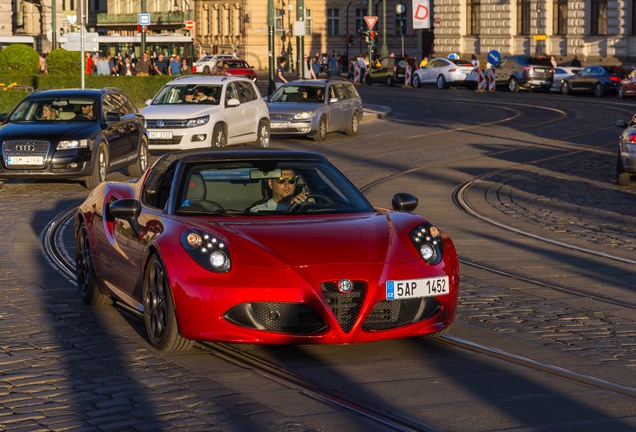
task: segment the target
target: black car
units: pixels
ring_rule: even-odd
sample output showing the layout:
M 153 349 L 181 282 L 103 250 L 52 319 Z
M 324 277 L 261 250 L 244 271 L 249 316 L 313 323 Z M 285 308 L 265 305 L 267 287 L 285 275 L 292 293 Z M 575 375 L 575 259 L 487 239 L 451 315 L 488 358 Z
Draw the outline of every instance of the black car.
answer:
M 517 92 L 521 89 L 549 91 L 553 81 L 553 67 L 548 57 L 544 56 L 530 56 L 517 55 L 505 57 L 499 64 L 494 66 L 496 86 L 505 86 L 512 92 Z
M 365 84 L 370 85 L 376 83 L 386 84 L 388 86 L 393 86 L 397 83 L 404 84 L 405 80 L 407 66 L 411 66 L 411 73 L 415 72 L 415 62 L 413 58 L 405 57 L 394 57 L 388 56 L 377 59 L 370 67 L 365 76 Z
M 623 79 L 629 75 L 629 71 L 619 66 L 597 65 L 593 65 L 584 68 L 578 72 L 575 76 L 562 80 L 561 85 L 561 93 L 565 95 L 573 93 L 592 93 L 597 97 L 601 97 L 608 93 L 618 93 Z
M 99 89 L 72 89 L 36 91 L 25 98 L 8 114 L 0 114 L 0 179 L 49 178 L 55 177 L 81 180 L 87 188 L 92 189 L 105 180 L 107 172 L 126 167 L 129 175 L 133 177 L 140 177 L 148 165 L 148 145 L 144 119 L 131 100 L 123 91 L 113 88 Z

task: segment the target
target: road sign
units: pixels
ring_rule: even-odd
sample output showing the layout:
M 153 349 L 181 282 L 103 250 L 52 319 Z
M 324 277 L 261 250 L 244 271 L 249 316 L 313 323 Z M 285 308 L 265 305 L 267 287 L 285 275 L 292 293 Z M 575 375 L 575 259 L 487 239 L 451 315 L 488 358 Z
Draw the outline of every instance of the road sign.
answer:
M 364 20 L 367 25 L 369 29 L 373 29 L 373 28 L 378 20 L 378 17 L 376 16 L 364 16 Z
M 189 20 L 185 22 L 185 28 L 189 30 L 193 30 L 195 27 L 195 23 L 196 22 Z
M 492 65 L 496 66 L 497 65 L 501 62 L 501 55 L 499 51 L 496 50 L 492 50 L 488 53 L 487 58 L 488 62 Z
M 65 35 L 67 41 L 60 46 L 68 51 L 81 51 L 82 47 L 81 40 L 82 34 L 78 32 L 70 32 Z M 84 40 L 83 47 L 84 51 L 99 51 L 98 33 L 94 32 L 88 32 L 83 34 Z
M 413 29 L 430 29 L 431 27 L 430 0 L 413 0 L 413 10 L 412 14 L 413 24 Z
M 547 35 L 543 34 L 536 34 L 538 35 L 533 35 L 533 39 L 536 41 L 544 41 L 548 39 Z
M 151 25 L 151 18 L 149 13 L 140 13 L 138 17 L 139 19 L 138 24 L 141 26 L 147 26 Z

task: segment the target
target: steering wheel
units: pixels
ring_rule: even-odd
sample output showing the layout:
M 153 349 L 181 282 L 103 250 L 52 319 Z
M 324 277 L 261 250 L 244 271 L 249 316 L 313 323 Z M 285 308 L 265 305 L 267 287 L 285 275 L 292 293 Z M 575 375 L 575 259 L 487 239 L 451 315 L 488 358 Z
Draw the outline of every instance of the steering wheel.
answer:
M 294 201 L 287 210 L 287 213 L 298 213 L 304 208 L 316 204 L 320 203 L 327 204 L 333 203 L 333 200 L 327 196 L 323 194 L 317 193 L 311 193 L 306 196 L 305 201 L 299 203 Z

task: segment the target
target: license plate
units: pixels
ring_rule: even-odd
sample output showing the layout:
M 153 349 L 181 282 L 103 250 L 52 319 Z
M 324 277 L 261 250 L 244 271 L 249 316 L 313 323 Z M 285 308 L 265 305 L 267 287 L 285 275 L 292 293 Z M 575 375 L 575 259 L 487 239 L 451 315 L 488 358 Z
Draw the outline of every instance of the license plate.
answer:
M 270 127 L 271 129 L 286 128 L 288 127 L 288 123 L 270 123 Z
M 448 276 L 418 279 L 389 281 L 386 282 L 386 300 L 395 300 L 412 298 L 429 297 L 444 295 L 449 294 L 449 283 Z
M 44 161 L 42 156 L 9 156 L 7 161 L 8 165 L 43 165 Z
M 172 132 L 170 131 L 149 131 L 149 138 L 152 139 L 172 139 Z

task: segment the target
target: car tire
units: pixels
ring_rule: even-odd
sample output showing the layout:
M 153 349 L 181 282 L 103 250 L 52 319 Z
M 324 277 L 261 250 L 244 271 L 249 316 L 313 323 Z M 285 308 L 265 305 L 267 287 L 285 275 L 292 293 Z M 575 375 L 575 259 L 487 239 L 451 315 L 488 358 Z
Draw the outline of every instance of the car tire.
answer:
M 155 254 L 149 260 L 144 273 L 143 284 L 143 294 L 144 320 L 149 341 L 154 348 L 164 352 L 186 351 L 193 346 L 194 341 L 183 338 L 179 333 L 175 309 L 168 277 L 164 266 L 160 258 Z
M 520 89 L 519 83 L 515 77 L 511 77 L 508 82 L 508 88 L 510 92 L 514 93 L 518 93 Z
M 624 99 L 625 97 L 624 88 L 621 86 L 618 91 L 618 98 L 620 99 Z
M 100 292 L 98 286 L 95 275 L 92 257 L 90 250 L 88 231 L 85 223 L 81 223 L 76 236 L 76 282 L 79 295 L 84 303 L 91 306 L 98 306 L 112 304 L 111 298 Z
M 326 139 L 327 133 L 327 122 L 325 117 L 321 117 L 319 121 L 317 130 L 316 131 L 313 136 L 313 140 L 319 142 L 323 141 Z
M 604 95 L 604 88 L 602 84 L 597 82 L 594 88 L 594 96 L 598 98 L 603 97 Z
M 631 173 L 625 171 L 619 154 L 617 157 L 617 185 L 620 186 L 629 186 L 631 181 Z
M 350 136 L 357 135 L 359 131 L 360 122 L 360 118 L 358 112 L 354 112 L 351 118 L 350 123 L 348 127 L 345 132 L 346 134 Z
M 439 75 L 436 80 L 437 86 L 440 89 L 445 89 L 447 86 L 445 77 L 443 75 Z
M 386 86 L 391 87 L 393 87 L 395 84 L 395 82 L 392 76 L 387 76 L 386 81 Z
M 205 74 L 209 74 L 210 72 L 210 67 L 206 65 L 205 67 L 204 65 L 203 72 Z
M 85 177 L 83 181 L 84 185 L 87 189 L 93 189 L 106 180 L 106 175 L 108 168 L 108 154 L 104 145 L 100 144 L 97 149 L 93 169 L 91 174 Z
M 211 142 L 213 147 L 225 147 L 227 144 L 227 138 L 226 129 L 224 125 L 220 124 L 216 124 L 213 129 Z
M 138 155 L 137 159 L 135 163 L 127 167 L 128 176 L 130 177 L 137 178 L 141 177 L 145 172 L 148 166 L 149 160 L 149 154 L 148 143 L 146 135 L 144 134 L 141 139 L 141 142 L 139 146 Z
M 413 77 L 413 87 L 415 88 L 419 88 L 421 84 L 420 80 L 419 75 L 415 74 Z
M 269 147 L 271 134 L 270 133 L 270 124 L 267 120 L 263 119 L 259 122 L 257 133 L 257 138 L 255 144 L 259 147 Z

